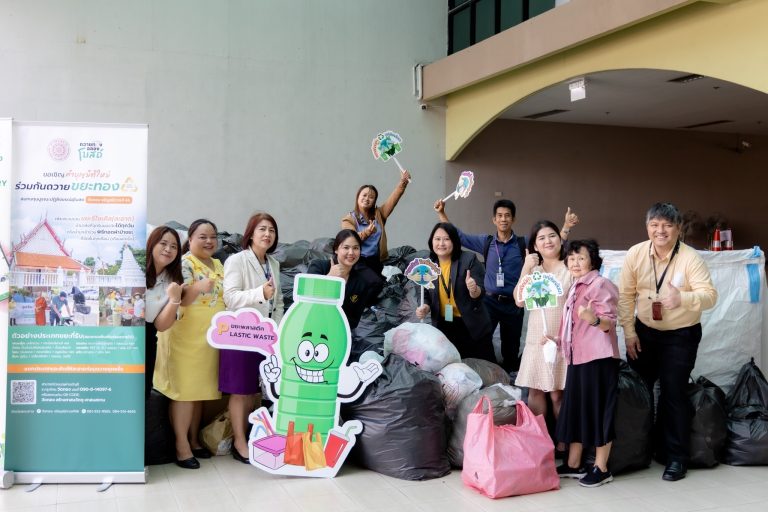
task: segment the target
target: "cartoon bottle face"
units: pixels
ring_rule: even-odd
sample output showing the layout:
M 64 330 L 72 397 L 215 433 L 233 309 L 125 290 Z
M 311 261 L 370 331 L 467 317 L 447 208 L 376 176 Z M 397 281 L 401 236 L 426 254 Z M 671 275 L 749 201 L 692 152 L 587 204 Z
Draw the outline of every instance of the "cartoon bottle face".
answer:
M 279 341 L 282 367 L 276 425 L 278 433 L 287 433 L 289 422 L 294 421 L 296 432 L 306 432 L 310 423 L 314 425 L 314 431 L 322 434 L 323 438 L 335 426 L 337 415 L 337 396 L 340 370 L 345 365 L 349 355 L 349 344 L 350 332 L 347 320 L 341 308 L 344 290 L 343 281 L 305 275 L 297 276 L 296 303 L 289 310 L 280 327 Z

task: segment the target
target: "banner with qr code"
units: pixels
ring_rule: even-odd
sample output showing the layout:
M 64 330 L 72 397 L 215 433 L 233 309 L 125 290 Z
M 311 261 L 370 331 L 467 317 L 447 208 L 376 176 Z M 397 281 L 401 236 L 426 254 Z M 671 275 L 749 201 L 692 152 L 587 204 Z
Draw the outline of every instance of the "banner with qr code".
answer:
M 6 347 L 9 321 L 9 281 L 10 229 L 10 222 L 0 221 L 0 339 L 3 343 L 2 347 Z M 12 179 L 11 175 L 12 123 L 12 119 L 0 119 L 0 219 L 10 219 L 10 200 L 11 196 L 10 189 Z M 5 424 L 6 396 L 4 392 L 0 397 L 0 472 L 5 468 Z M 6 351 L 0 348 L 0 382 L 6 383 Z
M 43 482 L 56 482 L 52 474 L 84 474 L 96 481 L 127 481 L 109 475 L 144 473 L 144 319 L 147 153 L 147 126 L 66 123 L 13 123 L 13 180 L 7 183 L 10 190 L 9 317 L 6 348 L 6 468 L 18 475 L 44 475 Z

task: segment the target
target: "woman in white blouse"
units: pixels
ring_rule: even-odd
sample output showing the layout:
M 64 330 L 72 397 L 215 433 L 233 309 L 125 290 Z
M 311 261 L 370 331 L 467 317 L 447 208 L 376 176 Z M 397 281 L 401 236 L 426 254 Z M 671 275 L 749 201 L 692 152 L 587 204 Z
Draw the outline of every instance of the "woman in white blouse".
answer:
M 224 299 L 226 307 L 230 311 L 248 307 L 256 309 L 266 318 L 270 318 L 279 324 L 283 314 L 283 300 L 279 279 L 280 270 L 278 261 L 270 255 L 277 248 L 278 232 L 276 221 L 269 213 L 255 213 L 249 220 L 243 235 L 242 243 L 243 251 L 229 257 L 224 264 Z M 232 424 L 234 437 L 232 454 L 234 459 L 249 464 L 249 453 L 246 434 L 249 414 L 256 406 L 256 394 L 260 391 L 259 366 L 264 357 L 254 352 L 231 350 L 221 350 L 219 364 L 219 391 L 230 394 L 228 409 Z

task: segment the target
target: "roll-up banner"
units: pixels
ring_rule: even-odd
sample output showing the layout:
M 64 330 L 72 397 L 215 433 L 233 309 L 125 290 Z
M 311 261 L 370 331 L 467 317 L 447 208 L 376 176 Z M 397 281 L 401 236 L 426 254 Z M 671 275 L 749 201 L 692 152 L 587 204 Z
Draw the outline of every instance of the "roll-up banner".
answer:
M 6 379 L 6 364 L 9 318 L 13 313 L 13 304 L 9 302 L 9 294 L 10 232 L 10 212 L 12 156 L 12 119 L 0 119 L 0 220 L 0 273 L 0 340 L 2 344 L 0 348 L 0 382 L 5 389 Z M 6 396 L 3 392 L 0 401 L 0 472 L 2 476 L 0 487 L 6 488 L 13 483 L 12 474 L 4 472 L 5 462 L 5 426 Z
M 7 358 L 5 469 L 13 471 L 15 483 L 144 482 L 144 320 L 147 154 L 148 133 L 146 125 L 125 125 L 13 122 L 13 178 L 6 186 L 10 189 L 9 316 Z M 4 148 L 0 135 L 0 153 Z

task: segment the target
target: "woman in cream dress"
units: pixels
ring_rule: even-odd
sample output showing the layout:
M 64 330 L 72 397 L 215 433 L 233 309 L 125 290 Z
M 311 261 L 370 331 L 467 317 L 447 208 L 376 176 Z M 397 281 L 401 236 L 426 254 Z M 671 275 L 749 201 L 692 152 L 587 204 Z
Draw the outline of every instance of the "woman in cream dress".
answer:
M 528 325 L 521 365 L 514 385 L 529 388 L 528 405 L 535 414 L 545 414 L 547 406 L 546 393 L 550 393 L 555 419 L 558 416 L 566 377 L 566 363 L 558 350 L 554 364 L 545 362 L 543 346 L 548 340 L 546 335 L 555 337 L 559 329 L 564 303 L 571 285 L 571 277 L 564 263 L 564 252 L 562 239 L 558 227 L 550 221 L 540 221 L 533 225 L 528 241 L 528 248 L 521 273 L 520 280 L 536 271 L 553 274 L 563 287 L 563 294 L 557 298 L 557 306 L 528 312 Z M 519 284 L 515 291 L 515 298 L 519 297 Z M 518 307 L 524 307 L 523 302 L 518 301 Z

